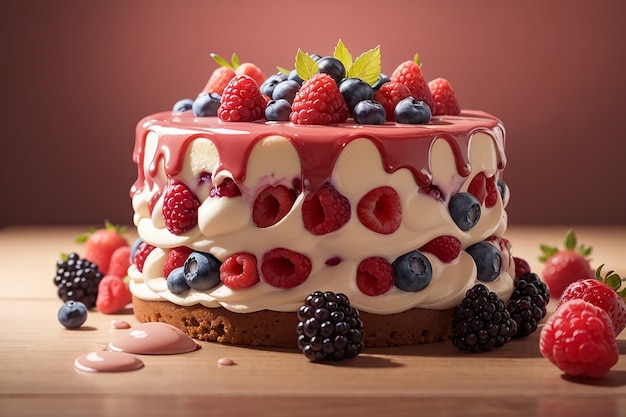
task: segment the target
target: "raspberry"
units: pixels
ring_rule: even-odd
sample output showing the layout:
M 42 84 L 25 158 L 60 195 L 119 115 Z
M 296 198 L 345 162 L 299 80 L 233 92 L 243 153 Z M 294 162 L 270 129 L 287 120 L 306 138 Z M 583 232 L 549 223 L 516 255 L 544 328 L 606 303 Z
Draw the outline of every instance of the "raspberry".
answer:
M 239 289 L 248 288 L 253 286 L 260 281 L 257 269 L 257 261 L 254 255 L 247 253 L 237 253 L 230 256 L 224 261 L 220 267 L 220 280 L 228 287 L 232 289 Z
M 364 348 L 363 335 L 363 324 L 359 317 L 359 311 L 351 306 L 347 295 L 316 291 L 307 296 L 305 302 L 299 309 L 297 314 L 299 322 L 297 326 L 297 346 L 304 354 L 306 358 L 313 362 L 337 361 L 356 357 Z
M 359 219 L 364 226 L 373 231 L 382 234 L 390 234 L 396 231 L 399 227 L 402 221 L 401 202 L 398 193 L 391 187 L 387 186 L 383 186 L 370 191 L 363 197 L 359 201 L 357 207 L 357 214 Z
M 162 211 L 166 227 L 172 234 L 179 235 L 184 233 L 194 228 L 197 224 L 198 208 L 200 205 L 200 201 L 187 186 L 181 183 L 167 186 L 165 193 Z
M 176 247 L 170 249 L 166 257 L 165 263 L 163 269 L 163 277 L 167 278 L 171 271 L 179 267 L 183 266 L 186 260 L 193 250 L 189 248 L 184 246 Z
M 435 111 L 435 106 L 433 98 L 427 83 L 422 73 L 418 57 L 417 54 L 413 60 L 406 61 L 398 66 L 393 72 L 390 78 L 391 81 L 398 82 L 408 87 L 411 93 L 411 96 L 417 100 L 425 102 L 430 108 L 433 115 Z
M 302 212 L 304 227 L 310 232 L 315 235 L 321 235 L 329 233 L 339 229 L 349 221 L 350 217 L 350 204 L 348 199 L 342 195 L 330 184 L 325 184 L 315 192 L 308 195 L 304 201 L 302 207 Z
M 133 258 L 133 262 L 136 266 L 137 269 L 141 272 L 143 272 L 143 267 L 146 259 L 150 252 L 156 248 L 148 243 L 142 241 L 138 246 L 134 254 Z
M 349 117 L 349 110 L 345 100 L 334 80 L 327 74 L 319 73 L 303 83 L 302 87 L 297 92 L 292 105 L 292 111 L 290 115 L 290 121 L 295 124 L 318 125 L 325 125 L 343 122 Z
M 428 242 L 419 249 L 419 251 L 432 253 L 443 262 L 447 263 L 451 262 L 459 256 L 461 249 L 461 242 L 455 237 L 446 235 L 435 238 Z
M 282 288 L 290 288 L 295 287 L 303 283 L 308 277 L 312 268 L 311 261 L 305 255 L 282 248 L 276 248 L 269 251 L 264 254 L 260 264 L 260 270 L 265 282 L 275 287 Z
M 72 300 L 77 302 L 81 302 L 89 309 L 95 306 L 98 293 L 98 284 L 104 276 L 99 270 L 97 265 L 86 259 L 80 258 L 78 254 L 73 252 L 57 261 L 57 269 L 54 283 L 58 288 L 58 297 L 65 302 Z
M 486 182 L 486 175 L 482 172 L 480 172 L 474 176 L 471 181 L 468 187 L 468 192 L 474 196 L 479 202 L 482 205 L 485 201 L 487 195 Z
M 296 197 L 293 191 L 282 185 L 276 186 L 268 186 L 259 193 L 253 204 L 252 211 L 252 218 L 254 222 L 258 227 L 263 228 L 271 226 L 279 222 L 291 209 Z
M 408 87 L 403 84 L 396 82 L 390 81 L 383 84 L 380 89 L 375 91 L 373 99 L 381 104 L 385 110 L 386 114 L 386 121 L 394 121 L 394 111 L 397 104 L 403 99 L 411 96 L 411 93 Z
M 230 178 L 225 178 L 221 183 L 212 187 L 210 191 L 210 197 L 220 197 L 233 198 L 241 195 L 241 191 L 234 181 Z
M 360 291 L 365 294 L 371 296 L 375 296 L 383 294 L 389 291 L 394 286 L 394 280 L 393 267 L 388 261 L 383 258 L 377 257 L 372 257 L 362 260 L 357 269 L 356 280 L 357 285 Z
M 592 304 L 580 299 L 573 299 L 560 306 L 544 325 L 540 335 L 540 350 L 542 355 L 564 372 L 569 375 L 593 378 L 601 378 L 608 374 L 612 366 L 616 364 L 619 358 L 619 351 L 611 321 L 606 312 Z
M 486 178 L 486 191 L 485 206 L 488 208 L 494 207 L 497 202 L 499 193 L 496 183 L 496 179 L 494 175 Z
M 439 188 L 439 187 L 433 184 L 430 184 L 426 186 L 421 186 L 417 189 L 420 194 L 424 194 L 429 196 L 440 202 L 444 202 L 446 200 L 446 196 L 443 193 Z
M 262 95 L 258 84 L 253 78 L 244 74 L 234 76 L 225 88 L 222 97 L 220 106 L 218 110 L 218 116 L 220 120 L 230 122 L 246 122 L 258 120 L 264 117 L 265 105 L 265 100 Z
M 454 90 L 448 81 L 443 78 L 438 78 L 429 82 L 428 86 L 430 90 L 435 104 L 435 108 L 432 115 L 456 115 L 460 114 L 460 106 Z

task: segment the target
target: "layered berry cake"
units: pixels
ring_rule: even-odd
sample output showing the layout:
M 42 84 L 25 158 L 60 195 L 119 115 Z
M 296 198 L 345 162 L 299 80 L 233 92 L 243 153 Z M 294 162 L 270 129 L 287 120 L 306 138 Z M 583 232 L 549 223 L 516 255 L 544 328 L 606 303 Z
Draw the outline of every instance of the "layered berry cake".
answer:
M 138 123 L 133 158 L 139 173 L 131 191 L 135 225 L 140 236 L 129 271 L 135 316 L 141 321 L 163 321 L 175 325 L 197 339 L 247 345 L 295 346 L 303 302 L 314 291 L 341 293 L 360 314 L 364 345 L 381 346 L 427 343 L 449 339 L 454 309 L 470 289 L 480 283 L 506 302 L 514 291 L 515 265 L 506 238 L 508 189 L 501 176 L 506 163 L 504 125 L 495 117 L 482 111 L 462 110 L 451 86 L 443 77 L 427 82 L 416 57 L 401 64 L 388 76 L 382 74 L 379 47 L 353 58 L 340 41 L 330 57 L 297 52 L 294 70 L 282 70 L 266 78 L 257 66 L 214 56 L 219 65 L 197 98 L 178 101 L 172 110 L 150 115 Z

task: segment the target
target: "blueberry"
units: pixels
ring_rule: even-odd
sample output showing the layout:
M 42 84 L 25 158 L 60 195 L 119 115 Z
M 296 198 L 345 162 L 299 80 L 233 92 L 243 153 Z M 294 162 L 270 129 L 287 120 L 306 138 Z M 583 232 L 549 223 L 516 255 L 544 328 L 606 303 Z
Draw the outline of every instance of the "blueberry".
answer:
M 285 99 L 280 99 L 278 100 L 273 100 L 269 101 L 265 110 L 265 116 L 268 121 L 289 121 L 289 117 L 291 112 L 291 104 Z
M 346 76 L 346 70 L 342 62 L 335 58 L 330 56 L 326 56 L 317 60 L 318 67 L 319 69 L 319 73 L 323 73 L 327 74 L 334 79 L 337 84 Z
M 386 119 L 386 113 L 384 107 L 379 102 L 372 100 L 364 100 L 357 103 L 353 111 L 353 117 L 356 123 L 360 124 L 379 125 L 383 124 Z
M 181 294 L 190 289 L 190 287 L 185 278 L 184 267 L 182 266 L 172 270 L 169 274 L 166 281 L 169 291 L 175 294 Z
M 371 100 L 373 97 L 374 91 L 371 86 L 360 78 L 346 78 L 337 85 L 345 100 L 351 113 L 352 113 L 354 108 L 357 103 L 363 100 Z
M 431 118 L 431 111 L 429 106 L 425 102 L 417 100 L 412 97 L 407 97 L 398 103 L 394 111 L 394 118 L 397 123 L 412 124 L 427 124 Z
M 390 78 L 386 75 L 382 73 L 380 73 L 377 80 L 372 86 L 372 87 L 375 91 L 379 89 L 385 83 L 390 81 Z
M 69 329 L 73 329 L 80 328 L 84 324 L 87 319 L 88 311 L 86 306 L 83 302 L 70 300 L 64 303 L 61 307 L 58 312 L 58 319 L 61 324 L 65 327 Z
M 433 272 L 432 266 L 427 257 L 418 251 L 413 251 L 399 257 L 391 264 L 394 271 L 395 281 L 395 286 L 404 291 L 413 292 L 421 290 L 429 284 L 432 278 Z
M 302 78 L 299 77 L 296 70 L 294 69 L 293 69 L 288 76 L 287 79 L 290 80 L 296 81 L 298 84 L 302 85 L 303 82 Z
M 451 216 L 453 220 L 460 229 L 464 231 L 467 231 L 474 227 L 478 222 L 481 216 L 481 207 L 479 202 L 472 194 L 465 192 L 461 192 L 454 195 L 450 200 L 448 208 Z
M 291 103 L 292 103 L 297 93 L 301 86 L 299 83 L 293 80 L 287 80 L 277 84 L 273 92 L 272 99 L 276 100 L 280 99 L 284 99 Z
M 200 252 L 192 252 L 186 260 L 183 267 L 186 282 L 191 288 L 202 291 L 210 289 L 218 285 L 220 281 L 220 262 L 211 254 Z
M 472 256 L 477 267 L 477 279 L 484 282 L 490 282 L 496 279 L 500 274 L 502 263 L 502 256 L 499 250 L 493 245 L 487 242 L 480 242 L 470 246 L 465 251 Z
M 221 98 L 218 94 L 214 93 L 202 93 L 194 100 L 192 108 L 195 116 L 199 117 L 203 117 L 216 116 L 219 107 L 221 102 Z
M 504 201 L 507 194 L 507 190 L 508 188 L 506 184 L 503 179 L 498 179 L 496 184 L 499 192 L 503 201 Z
M 262 83 L 260 87 L 261 93 L 271 98 L 275 87 L 280 83 L 288 79 L 285 74 L 279 72 L 270 76 Z
M 188 98 L 184 98 L 176 102 L 173 107 L 172 112 L 175 113 L 181 113 L 192 109 L 193 101 L 193 100 Z
M 140 244 L 143 243 L 143 239 L 139 238 L 137 238 L 134 242 L 132 246 L 131 245 L 130 260 L 131 264 L 134 263 L 134 257 L 137 250 Z

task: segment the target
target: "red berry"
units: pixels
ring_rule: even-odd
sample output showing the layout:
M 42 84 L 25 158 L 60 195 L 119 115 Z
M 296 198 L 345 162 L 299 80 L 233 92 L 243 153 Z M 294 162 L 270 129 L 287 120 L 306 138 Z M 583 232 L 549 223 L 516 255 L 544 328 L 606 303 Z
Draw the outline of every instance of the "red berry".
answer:
M 235 75 L 235 71 L 231 68 L 225 66 L 221 66 L 213 71 L 207 83 L 203 89 L 201 93 L 215 93 L 221 96 L 225 88 L 230 81 Z
M 213 187 L 210 192 L 210 197 L 220 197 L 233 198 L 241 195 L 241 191 L 234 181 L 230 178 L 225 178 L 221 183 Z
M 383 258 L 379 257 L 373 257 L 362 260 L 357 269 L 356 282 L 358 287 L 361 292 L 369 296 L 377 296 L 387 292 L 394 286 L 394 281 L 393 268 L 389 262 Z
M 111 258 L 115 250 L 124 246 L 128 246 L 128 241 L 122 236 L 123 230 L 105 221 L 105 227 L 96 230 L 88 235 L 79 236 L 77 240 L 85 240 L 85 245 L 83 257 L 84 258 L 96 264 L 101 272 L 105 275 L 108 273 Z
M 302 212 L 304 227 L 313 234 L 317 235 L 321 235 L 332 232 L 339 229 L 349 221 L 350 217 L 350 204 L 348 199 L 342 195 L 330 184 L 325 184 L 321 188 L 307 196 L 302 205 Z
M 373 99 L 382 105 L 386 112 L 386 121 L 394 121 L 394 112 L 395 108 L 400 101 L 411 96 L 411 92 L 407 86 L 398 82 L 390 81 L 385 83 L 377 90 L 374 93 Z
M 343 122 L 349 117 L 349 110 L 345 100 L 338 88 L 334 80 L 328 75 L 320 72 L 304 82 L 301 88 L 297 92 L 292 105 L 292 111 L 290 117 L 290 121 L 295 124 L 318 125 L 325 125 Z
M 451 262 L 458 257 L 461 251 L 461 242 L 454 236 L 445 235 L 434 238 L 419 249 L 420 252 L 429 252 L 438 257 L 442 262 L 447 263 Z
M 485 201 L 487 195 L 486 182 L 486 175 L 482 172 L 480 172 L 474 176 L 471 181 L 468 187 L 468 192 L 474 196 L 479 202 L 482 205 Z
M 121 277 L 110 275 L 105 275 L 99 283 L 96 304 L 97 309 L 102 313 L 107 314 L 112 314 L 119 311 L 132 302 L 132 295 L 125 281 Z
M 387 186 L 383 186 L 370 191 L 363 197 L 359 201 L 357 207 L 357 214 L 362 224 L 372 231 L 383 234 L 390 234 L 396 231 L 400 226 L 402 219 L 401 202 L 398 193 L 391 187 Z
M 487 177 L 485 187 L 486 185 L 486 190 L 485 207 L 489 208 L 493 207 L 497 203 L 499 192 L 497 188 L 495 175 L 490 176 L 492 177 Z
M 124 278 L 127 274 L 127 271 L 131 263 L 130 258 L 131 249 L 129 245 L 118 247 L 112 254 L 108 270 L 108 274 Z
M 454 90 L 448 81 L 443 78 L 438 78 L 429 82 L 428 86 L 431 92 L 435 105 L 435 109 L 432 115 L 456 115 L 460 114 L 460 106 Z
M 220 267 L 220 279 L 226 286 L 232 289 L 239 289 L 248 288 L 253 286 L 260 281 L 257 269 L 257 261 L 254 255 L 247 253 L 237 253 L 226 258 Z
M 260 68 L 256 65 L 252 63 L 241 63 L 235 70 L 235 74 L 238 75 L 244 74 L 249 76 L 254 79 L 256 83 L 260 86 L 264 82 L 266 78 Z
M 252 211 L 252 218 L 254 222 L 258 227 L 263 228 L 271 226 L 278 222 L 291 210 L 296 198 L 295 192 L 282 185 L 276 186 L 268 186 L 259 193 L 253 204 Z
M 575 299 L 567 302 L 560 306 L 544 325 L 540 335 L 540 350 L 542 355 L 564 372 L 569 375 L 593 378 L 601 378 L 607 375 L 611 367 L 617 363 L 619 356 L 619 351 L 610 319 L 605 311 L 583 300 Z
M 246 122 L 258 120 L 264 117 L 265 105 L 265 101 L 262 96 L 259 86 L 253 78 L 244 74 L 234 76 L 227 85 L 222 95 L 220 107 L 218 109 L 218 116 L 220 120 L 231 122 Z
M 138 246 L 133 258 L 133 262 L 138 270 L 143 273 L 143 267 L 146 259 L 150 252 L 155 249 L 155 247 L 145 242 L 141 242 Z
M 414 60 L 405 61 L 396 68 L 390 77 L 390 81 L 398 82 L 408 87 L 411 93 L 411 96 L 417 100 L 425 102 L 430 107 L 432 114 L 435 114 L 435 106 L 433 98 L 427 83 L 422 73 L 421 68 L 416 56 Z
M 166 226 L 169 231 L 176 235 L 182 234 L 194 228 L 197 224 L 198 209 L 200 205 L 200 201 L 187 186 L 181 183 L 167 186 L 165 193 L 162 211 Z
M 515 278 L 518 278 L 527 273 L 531 273 L 531 268 L 529 264 L 526 260 L 517 257 L 513 257 L 514 262 L 515 266 Z
M 277 248 L 269 251 L 264 254 L 260 264 L 260 270 L 265 282 L 275 287 L 282 288 L 290 288 L 295 287 L 303 283 L 308 277 L 312 268 L 312 264 L 308 257 L 299 253 L 283 248 Z
M 193 251 L 193 250 L 185 246 L 181 246 L 172 248 L 168 251 L 163 269 L 163 277 L 167 278 L 171 271 L 179 267 L 183 266 L 187 258 Z

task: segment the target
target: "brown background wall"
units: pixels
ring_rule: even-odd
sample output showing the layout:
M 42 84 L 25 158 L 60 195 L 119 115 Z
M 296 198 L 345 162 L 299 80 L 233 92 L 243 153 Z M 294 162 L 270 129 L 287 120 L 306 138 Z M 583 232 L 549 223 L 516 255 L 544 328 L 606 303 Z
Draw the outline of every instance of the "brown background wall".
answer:
M 257 63 L 268 75 L 278 66 L 291 67 L 298 47 L 310 53 L 329 54 L 340 37 L 355 55 L 380 43 L 385 73 L 419 51 L 427 80 L 443 75 L 453 83 L 464 108 L 484 109 L 502 118 L 507 130 L 509 163 L 505 177 L 513 192 L 508 214 L 511 223 L 626 224 L 625 130 L 620 127 L 625 115 L 626 3 L 619 0 L 499 1 L 317 1 L 301 2 L 131 0 L 127 1 L 94 1 L 82 0 L 28 1 L 12 0 L 3 2 L 0 18 L 1 105 L 0 190 L 0 224 L 100 224 L 106 217 L 115 223 L 131 224 L 132 214 L 128 192 L 137 172 L 131 161 L 135 124 L 144 115 L 169 108 L 178 98 L 195 96 L 215 67 L 208 54 L 212 52 L 227 56 L 236 51 L 243 60 Z

